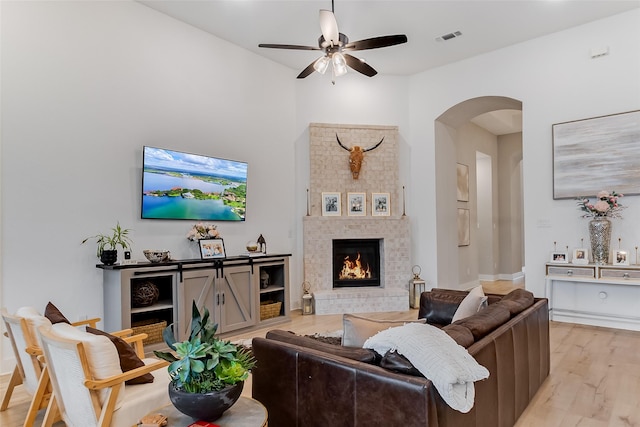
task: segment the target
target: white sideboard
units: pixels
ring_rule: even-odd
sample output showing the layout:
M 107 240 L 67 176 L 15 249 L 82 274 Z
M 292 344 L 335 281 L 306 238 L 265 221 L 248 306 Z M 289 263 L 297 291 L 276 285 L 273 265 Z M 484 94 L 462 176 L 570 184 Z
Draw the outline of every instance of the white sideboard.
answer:
M 546 263 L 546 295 L 549 300 L 550 319 L 555 321 L 577 323 L 598 326 L 634 330 L 640 330 L 640 265 L 625 266 L 588 264 L 586 265 Z

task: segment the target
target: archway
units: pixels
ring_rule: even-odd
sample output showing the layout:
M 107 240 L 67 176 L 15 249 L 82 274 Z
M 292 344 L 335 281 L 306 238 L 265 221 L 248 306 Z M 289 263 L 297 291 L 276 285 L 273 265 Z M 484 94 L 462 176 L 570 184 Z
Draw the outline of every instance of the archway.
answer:
M 437 118 L 435 124 L 436 203 L 438 287 L 466 289 L 478 284 L 480 280 L 511 279 L 521 277 L 524 265 L 522 206 L 522 134 L 520 128 L 509 134 L 497 135 L 471 122 L 475 118 L 486 113 L 504 110 L 522 111 L 522 102 L 508 97 L 487 96 L 466 100 L 450 108 Z M 468 168 L 468 198 L 459 201 L 457 183 L 457 165 Z M 469 236 L 465 241 L 459 242 L 458 235 Z M 468 230 L 460 230 L 460 226 L 467 226 Z

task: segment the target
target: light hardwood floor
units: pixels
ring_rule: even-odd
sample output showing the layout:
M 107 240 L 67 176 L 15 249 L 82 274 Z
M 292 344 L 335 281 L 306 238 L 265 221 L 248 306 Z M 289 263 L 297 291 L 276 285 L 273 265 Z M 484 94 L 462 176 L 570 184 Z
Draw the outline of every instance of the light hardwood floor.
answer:
M 593 327 L 566 323 L 551 322 L 550 329 L 551 353 L 551 373 L 517 423 L 515 427 L 640 427 L 640 332 Z M 342 315 L 302 316 L 299 311 L 293 311 L 291 321 L 271 327 L 228 337 L 232 341 L 251 339 L 256 336 L 264 336 L 269 329 L 291 330 L 299 334 L 312 334 L 318 332 L 331 332 L 342 329 Z M 28 408 L 29 398 L 20 385 L 8 410 L 0 413 L 0 426 L 5 427 L 21 426 Z M 385 319 L 417 319 L 417 309 L 404 312 L 378 313 L 367 314 L 372 318 Z M 486 292 L 505 293 L 514 287 L 508 283 L 491 282 L 482 284 Z M 4 394 L 9 376 L 5 375 L 0 378 L 0 393 Z M 243 394 L 251 395 L 250 380 L 245 386 Z M 36 425 L 40 425 L 42 414 L 37 419 Z

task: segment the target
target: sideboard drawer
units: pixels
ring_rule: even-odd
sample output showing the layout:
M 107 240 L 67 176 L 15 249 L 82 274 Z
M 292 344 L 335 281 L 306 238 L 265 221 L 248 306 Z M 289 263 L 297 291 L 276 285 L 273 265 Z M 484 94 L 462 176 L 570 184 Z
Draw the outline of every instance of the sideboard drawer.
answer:
M 585 267 L 563 266 L 547 266 L 547 274 L 550 275 L 568 276 L 570 277 L 574 276 L 581 277 L 586 277 L 595 278 L 595 269 L 592 267 Z
M 629 279 L 640 280 L 640 270 L 624 269 L 618 269 L 600 268 L 600 278 L 619 279 Z

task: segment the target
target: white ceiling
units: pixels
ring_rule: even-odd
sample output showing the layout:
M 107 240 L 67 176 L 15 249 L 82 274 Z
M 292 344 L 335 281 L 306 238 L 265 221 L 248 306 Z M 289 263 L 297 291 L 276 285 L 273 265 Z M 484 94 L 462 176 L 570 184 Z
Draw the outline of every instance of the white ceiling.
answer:
M 477 0 L 419 1 L 336 0 L 335 13 L 340 31 L 348 36 L 351 41 L 392 34 L 407 34 L 408 42 L 402 45 L 354 53 L 382 74 L 393 75 L 409 75 L 575 26 L 640 7 L 640 0 L 509 0 L 487 1 Z M 295 70 L 300 71 L 320 56 L 320 52 L 258 48 L 259 43 L 290 44 L 316 46 L 320 34 L 318 10 L 331 8 L 331 0 L 298 0 L 280 1 L 258 0 L 138 0 L 143 4 Z M 462 32 L 462 36 L 443 42 L 435 38 L 457 31 Z
M 406 34 L 409 41 L 405 44 L 379 49 L 353 52 L 354 56 L 364 59 L 382 75 L 410 75 L 531 39 L 640 7 L 640 0 L 508 0 L 486 1 L 480 0 L 412 1 L 336 0 L 335 13 L 340 31 L 354 41 L 383 35 Z M 297 0 L 281 1 L 259 0 L 137 0 L 147 6 L 299 72 L 322 55 L 317 51 L 267 49 L 258 47 L 258 43 L 290 44 L 316 46 L 320 34 L 318 10 L 323 9 L 331 10 L 331 0 Z M 475 117 L 473 122 L 497 135 L 521 131 L 522 111 L 502 110 Z M 447 41 L 436 41 L 440 36 L 460 30 L 462 35 Z

